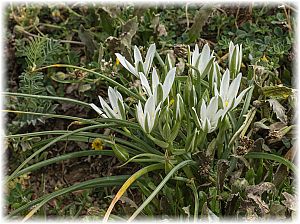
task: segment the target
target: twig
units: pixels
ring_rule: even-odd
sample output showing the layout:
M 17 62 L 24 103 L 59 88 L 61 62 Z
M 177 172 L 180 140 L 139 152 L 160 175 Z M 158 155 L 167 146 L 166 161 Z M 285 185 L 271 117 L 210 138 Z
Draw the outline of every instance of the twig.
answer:
M 51 40 L 58 42 L 65 43 L 75 44 L 84 46 L 85 44 L 83 42 L 68 40 L 61 40 L 53 39 L 46 37 L 46 39 Z M 39 37 L 38 35 L 34 34 L 31 33 L 23 29 L 19 29 L 19 31 L 29 36 L 35 37 Z
M 189 23 L 188 10 L 188 4 L 190 3 L 187 3 L 185 9 L 186 20 L 187 28 L 186 30 L 190 29 L 189 28 Z

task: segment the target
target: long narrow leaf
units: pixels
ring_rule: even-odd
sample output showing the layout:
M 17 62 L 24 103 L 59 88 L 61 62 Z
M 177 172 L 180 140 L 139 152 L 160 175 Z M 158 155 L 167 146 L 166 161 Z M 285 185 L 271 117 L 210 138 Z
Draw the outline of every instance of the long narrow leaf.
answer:
M 245 155 L 245 158 L 258 159 L 263 159 L 272 160 L 280 163 L 284 165 L 290 169 L 296 174 L 297 168 L 293 163 L 286 159 L 280 156 L 273 154 L 262 152 L 250 152 Z
M 143 175 L 147 173 L 155 170 L 162 169 L 164 168 L 164 164 L 154 164 L 150 165 L 141 169 L 132 175 L 122 186 L 115 196 L 106 212 L 106 213 L 104 217 L 103 222 L 107 222 L 108 219 L 113 208 L 116 203 L 122 196 L 125 192 L 131 185 L 132 183 Z
M 84 124 L 98 124 L 100 123 L 93 120 L 87 119 L 86 119 L 78 117 L 69 116 L 65 115 L 56 114 L 40 113 L 28 111 L 22 111 L 6 110 L 2 110 L 2 112 L 10 113 L 23 114 L 38 115 L 50 118 L 57 118 L 66 119 L 70 120 L 79 121 Z
M 69 102 L 84 106 L 89 107 L 91 106 L 87 103 L 82 101 L 80 101 L 73 99 L 62 97 L 47 96 L 41 95 L 36 95 L 20 93 L 8 92 L 2 92 L 3 95 L 10 96 L 25 97 L 34 98 L 45 99 L 50 100 L 63 101 Z
M 140 100 L 144 102 L 144 100 L 140 95 L 136 94 L 128 89 L 128 88 L 119 83 L 112 79 L 107 76 L 95 71 L 85 68 L 77 66 L 65 64 L 54 64 L 52 65 L 51 65 L 36 69 L 35 71 L 40 71 L 49 68 L 58 68 L 56 67 L 65 68 L 71 68 L 80 70 L 88 72 L 96 75 L 105 80 L 109 82 L 115 86 L 119 87 L 122 91 L 130 96 L 134 97 L 136 99 Z
M 36 170 L 42 167 L 55 163 L 65 160 L 70 159 L 87 156 L 100 155 L 105 155 L 112 156 L 115 154 L 110 150 L 84 150 L 86 151 L 82 151 L 70 153 L 52 158 L 47 160 L 42 161 L 38 163 L 34 164 L 19 171 L 16 175 L 19 176 L 25 173 L 31 172 Z
M 156 188 L 152 193 L 143 203 L 133 214 L 129 219 L 128 221 L 130 222 L 131 221 L 145 208 L 158 193 L 161 189 L 167 182 L 172 176 L 175 172 L 187 165 L 194 164 L 195 162 L 191 160 L 187 160 L 183 161 L 174 167 L 162 181 Z
M 8 217 L 12 217 L 17 215 L 17 214 L 38 204 L 36 208 L 38 207 L 39 208 L 44 205 L 49 201 L 56 197 L 72 192 L 83 189 L 91 188 L 96 187 L 104 187 L 117 186 L 122 184 L 129 176 L 127 175 L 122 175 L 118 176 L 113 176 L 97 178 L 79 183 L 77 183 L 69 187 L 61 189 L 36 199 L 26 204 L 11 212 Z M 35 212 L 38 210 L 37 208 Z
M 103 128 L 108 127 L 112 124 L 98 124 L 100 125 L 95 125 L 82 128 L 78 129 L 63 135 L 58 137 L 49 143 L 38 150 L 36 151 L 23 162 L 6 180 L 7 182 L 16 177 L 18 176 L 16 174 L 32 159 L 37 155 L 44 151 L 45 150 L 49 147 L 57 142 L 62 139 L 73 134 L 83 131 L 90 130 L 98 128 Z

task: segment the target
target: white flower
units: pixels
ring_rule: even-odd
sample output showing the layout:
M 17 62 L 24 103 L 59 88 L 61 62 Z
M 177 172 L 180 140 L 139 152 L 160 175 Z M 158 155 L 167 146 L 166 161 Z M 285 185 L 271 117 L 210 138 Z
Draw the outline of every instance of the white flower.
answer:
M 237 96 L 240 85 L 242 75 L 240 72 L 238 75 L 231 83 L 229 86 L 230 76 L 230 74 L 228 69 L 227 69 L 224 74 L 220 85 L 220 93 L 218 90 L 216 83 L 215 84 L 215 96 L 219 96 L 221 99 L 223 107 L 223 118 L 227 112 L 228 111 L 235 108 L 241 101 L 246 92 L 251 88 L 249 87 L 244 90 Z
M 160 103 L 156 108 L 155 105 L 155 100 L 153 95 L 149 97 L 145 104 L 145 107 L 143 111 L 143 109 L 140 100 L 137 106 L 137 118 L 140 125 L 143 129 L 145 132 L 149 134 L 152 130 L 154 126 L 158 113 L 160 110 Z
M 146 76 L 149 74 L 150 70 L 153 60 L 155 54 L 156 48 L 155 44 L 151 44 L 148 50 L 146 56 L 145 61 L 144 63 L 140 52 L 140 51 L 137 46 L 134 46 L 134 66 L 125 59 L 125 57 L 118 53 L 115 54 L 118 59 L 123 66 L 130 72 L 137 77 L 139 77 L 139 72 L 143 72 Z M 139 64 L 143 65 L 142 66 L 142 68 L 139 68 Z M 143 71 L 140 70 L 143 69 Z
M 185 111 L 184 110 L 184 103 L 182 98 L 180 94 L 179 93 L 176 95 L 175 106 L 175 113 L 176 111 L 175 115 L 176 120 L 181 119 L 183 116 Z
M 110 87 L 109 86 L 108 93 L 109 101 L 111 105 L 111 107 L 105 102 L 101 96 L 99 96 L 99 98 L 101 105 L 102 109 L 101 109 L 94 104 L 93 103 L 89 105 L 98 113 L 98 114 L 105 118 L 109 117 L 110 118 L 122 119 L 126 119 L 125 112 L 124 104 L 122 96 L 117 90 Z
M 197 44 L 195 45 L 195 49 L 192 54 L 190 60 L 193 67 L 197 68 L 201 75 L 202 75 L 212 57 L 213 57 L 213 53 L 214 52 L 210 53 L 210 49 L 208 45 L 209 44 L 205 44 L 205 45 L 203 48 L 201 53 L 199 53 L 199 48 Z M 196 71 L 191 72 L 194 74 L 195 72 Z
M 204 131 L 208 133 L 210 133 L 214 131 L 217 128 L 219 119 L 222 115 L 222 110 L 218 110 L 218 96 L 217 98 L 216 96 L 211 99 L 207 107 L 206 104 L 204 100 L 202 100 L 202 102 L 200 112 L 200 119 L 194 107 L 192 107 L 192 114 L 196 122 L 196 125 Z
M 155 68 L 153 68 L 152 75 L 152 83 L 151 88 L 148 81 L 145 75 L 141 72 L 139 73 L 141 82 L 141 84 L 147 95 L 150 96 L 154 95 L 155 102 L 155 106 L 158 103 L 160 103 L 156 100 L 160 97 L 158 95 L 159 93 L 159 88 L 163 89 L 162 90 L 162 101 L 159 101 L 163 103 L 168 96 L 171 90 L 175 78 L 176 68 L 172 68 L 167 74 L 163 84 L 160 81 L 157 72 Z
M 229 48 L 229 66 L 230 72 L 233 78 L 234 77 L 238 74 L 238 73 L 240 70 L 242 59 L 242 45 L 235 45 L 231 42 L 230 41 Z

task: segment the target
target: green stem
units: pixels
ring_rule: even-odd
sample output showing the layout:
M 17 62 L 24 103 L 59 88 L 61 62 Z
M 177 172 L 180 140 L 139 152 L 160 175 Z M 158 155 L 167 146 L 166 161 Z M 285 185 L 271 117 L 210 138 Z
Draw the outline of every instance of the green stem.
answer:
M 133 214 L 129 219 L 128 222 L 132 221 L 151 201 L 158 193 L 161 189 L 173 175 L 175 172 L 184 167 L 187 165 L 194 164 L 195 162 L 191 160 L 187 160 L 180 163 L 173 168 L 162 181 L 151 194 L 142 204 Z
M 39 162 L 23 169 L 21 170 L 15 175 L 19 176 L 23 175 L 22 174 L 31 172 L 36 170 L 42 167 L 65 160 L 70 159 L 87 156 L 100 155 L 105 155 L 112 156 L 115 154 L 110 150 L 84 150 L 86 151 L 82 151 L 70 153 L 52 158 L 44 161 Z
M 46 149 L 60 140 L 66 137 L 79 132 L 93 129 L 100 128 L 108 127 L 112 124 L 98 124 L 100 125 L 95 125 L 82 128 L 78 129 L 60 136 L 55 139 L 35 152 L 24 161 L 13 173 L 7 178 L 6 183 L 13 179 L 13 178 L 17 177 L 17 173 L 32 159 L 37 155 L 44 151 Z
M 107 222 L 108 219 L 114 206 L 116 203 L 122 196 L 125 192 L 131 185 L 132 183 L 145 174 L 152 171 L 156 170 L 163 169 L 164 165 L 165 164 L 160 163 L 158 164 L 153 164 L 148 166 L 141 169 L 135 173 L 124 183 L 115 196 L 106 212 L 106 213 L 103 219 L 103 222 Z
M 145 101 L 144 98 L 137 94 L 129 90 L 130 89 L 124 86 L 112 79 L 107 76 L 89 69 L 77 66 L 65 64 L 53 64 L 55 65 L 51 65 L 39 68 L 34 71 L 40 71 L 49 68 L 58 68 L 56 67 L 71 68 L 76 69 L 88 72 L 96 75 L 105 80 L 109 82 L 115 86 L 119 87 L 122 91 L 130 96 L 134 97 L 136 99 L 140 100 L 144 102 Z
M 79 121 L 86 124 L 98 124 L 100 123 L 89 119 L 82 118 L 70 116 L 65 115 L 55 114 L 42 113 L 27 111 L 22 111 L 6 110 L 2 110 L 2 112 L 10 113 L 23 114 L 37 115 L 42 116 L 53 118 L 69 119 L 70 120 Z
M 36 95 L 20 93 L 8 92 L 2 92 L 3 95 L 11 96 L 24 97 L 34 98 L 45 99 L 51 100 L 64 101 L 73 103 L 88 107 L 90 107 L 91 106 L 87 103 L 82 101 L 80 101 L 73 99 L 62 97 L 47 96 L 41 95 Z
M 293 163 L 286 159 L 280 156 L 268 153 L 262 152 L 250 152 L 243 157 L 247 158 L 251 158 L 262 159 L 273 160 L 278 162 L 284 165 L 288 168 L 291 169 L 296 174 L 297 168 Z
M 119 176 L 113 176 L 97 178 L 79 183 L 77 183 L 69 187 L 61 189 L 36 199 L 12 211 L 11 213 L 7 216 L 12 217 L 25 210 L 30 208 L 37 204 L 36 211 L 45 204 L 49 201 L 56 197 L 78 190 L 96 187 L 109 187 L 109 186 L 113 187 L 121 185 L 129 176 L 127 175 L 121 175 Z

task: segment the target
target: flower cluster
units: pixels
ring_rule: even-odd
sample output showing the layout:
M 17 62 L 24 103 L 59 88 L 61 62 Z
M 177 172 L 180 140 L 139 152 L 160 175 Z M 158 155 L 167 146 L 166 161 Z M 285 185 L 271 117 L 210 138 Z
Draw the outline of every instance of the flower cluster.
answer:
M 214 54 L 206 43 L 201 52 L 197 44 L 194 50 L 189 56 L 189 61 L 192 67 L 192 78 L 196 79 L 190 88 L 193 100 L 192 105 L 186 108 L 191 108 L 190 112 L 198 129 L 200 129 L 207 133 L 210 133 L 217 129 L 220 120 L 224 119 L 225 115 L 231 110 L 237 107 L 240 102 L 249 88 L 245 89 L 238 95 L 242 76 L 239 72 L 242 58 L 242 47 L 237 45 L 235 47 L 231 41 L 229 48 L 229 64 L 230 70 L 226 69 L 222 76 L 220 70 L 218 63 L 214 60 Z M 145 62 L 137 46 L 134 46 L 134 64 L 131 64 L 125 57 L 120 54 L 116 53 L 117 58 L 123 66 L 127 70 L 140 80 L 141 85 L 146 97 L 144 105 L 140 100 L 136 105 L 136 118 L 145 133 L 151 133 L 157 122 L 160 112 L 162 106 L 170 94 L 175 79 L 176 71 L 176 67 L 172 67 L 170 63 L 166 67 L 170 70 L 165 73 L 165 78 L 162 82 L 156 69 L 152 64 L 156 52 L 156 48 L 155 44 L 151 44 L 146 54 Z M 116 89 L 109 87 L 108 92 L 108 97 L 110 106 L 99 96 L 100 102 L 102 109 L 91 103 L 90 106 L 103 117 L 119 119 L 126 119 L 125 108 L 122 96 Z M 176 119 L 181 119 L 185 110 L 185 106 L 189 101 L 184 102 L 180 94 L 176 92 L 175 103 L 175 114 Z M 207 90 L 207 95 L 204 94 L 197 88 L 201 88 L 201 84 L 194 84 L 202 80 L 207 76 L 211 88 Z M 230 83 L 230 76 L 235 77 Z M 151 80 L 149 75 L 152 69 Z M 198 76 L 194 76 L 196 71 Z
M 109 86 L 108 93 L 109 101 L 111 105 L 111 107 L 109 106 L 101 96 L 99 96 L 100 103 L 102 107 L 102 110 L 92 103 L 92 104 L 89 105 L 101 116 L 105 118 L 111 118 L 122 119 L 126 119 L 125 112 L 124 104 L 122 96 L 117 90 L 110 87 Z
M 134 46 L 134 66 L 129 62 L 125 59 L 125 57 L 118 53 L 115 54 L 117 58 L 124 67 L 126 69 L 138 78 L 139 78 L 139 72 L 141 72 L 145 74 L 146 76 L 149 74 L 150 70 L 153 60 L 155 54 L 156 48 L 155 44 L 151 44 L 148 50 L 146 56 L 145 61 L 144 63 L 140 52 L 137 46 Z

